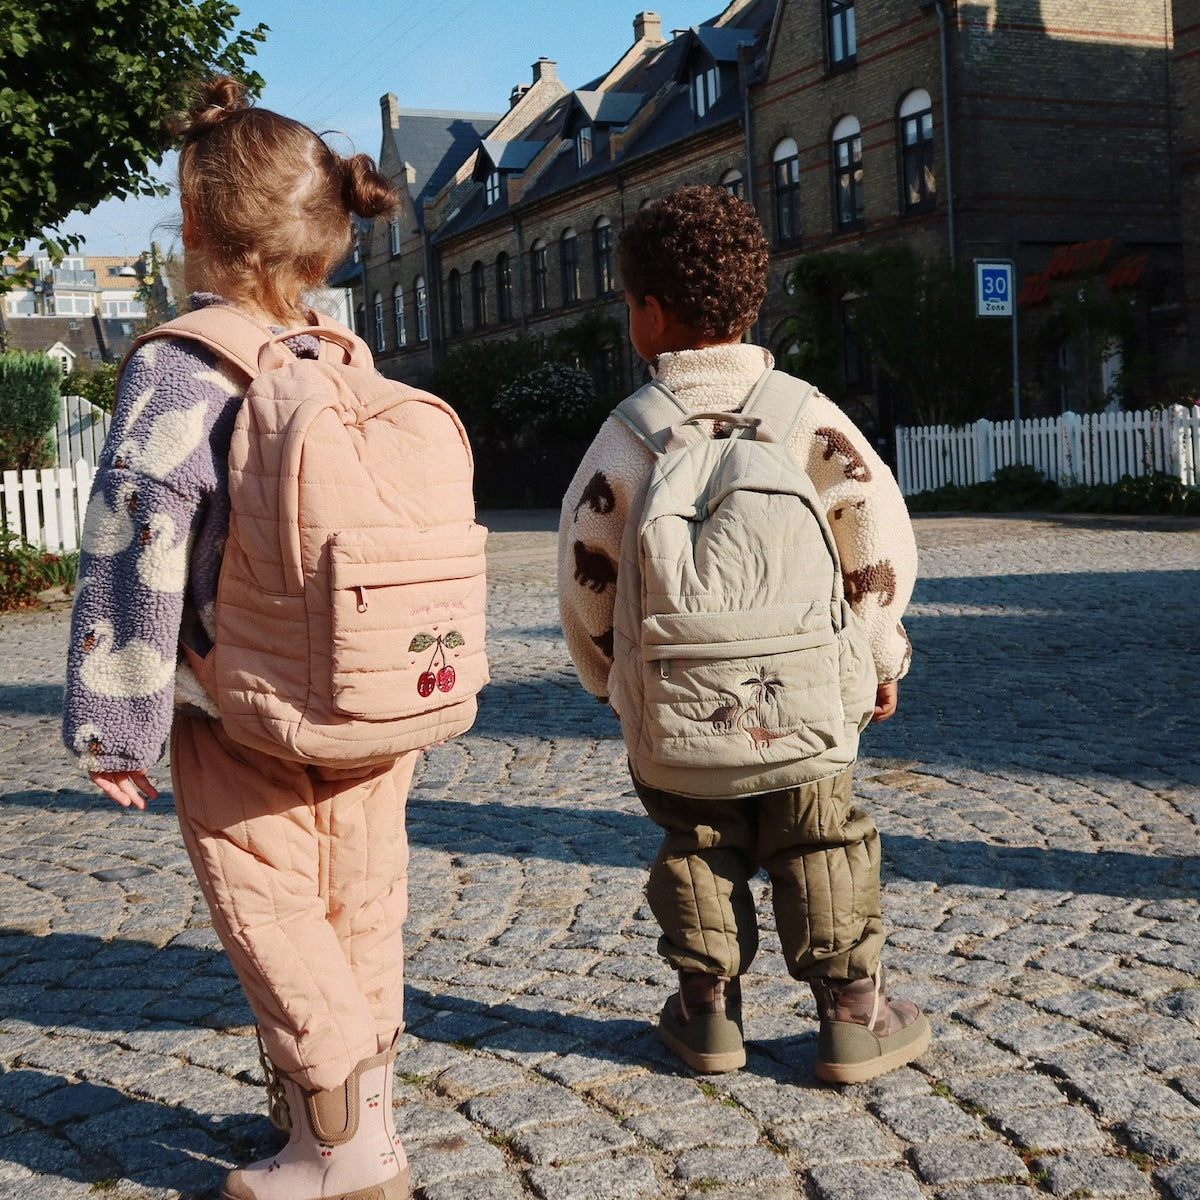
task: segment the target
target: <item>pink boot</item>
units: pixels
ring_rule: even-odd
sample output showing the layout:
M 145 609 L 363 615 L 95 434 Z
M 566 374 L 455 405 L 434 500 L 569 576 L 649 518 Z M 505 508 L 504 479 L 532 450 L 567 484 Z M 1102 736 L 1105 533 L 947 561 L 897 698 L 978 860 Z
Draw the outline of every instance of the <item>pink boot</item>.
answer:
M 359 1063 L 342 1086 L 328 1091 L 308 1091 L 287 1074 L 278 1073 L 286 1092 L 291 1124 L 289 1142 L 274 1156 L 229 1173 L 221 1190 L 221 1200 L 410 1200 L 409 1171 L 406 1156 L 394 1129 L 392 1109 L 395 1042 L 391 1048 Z

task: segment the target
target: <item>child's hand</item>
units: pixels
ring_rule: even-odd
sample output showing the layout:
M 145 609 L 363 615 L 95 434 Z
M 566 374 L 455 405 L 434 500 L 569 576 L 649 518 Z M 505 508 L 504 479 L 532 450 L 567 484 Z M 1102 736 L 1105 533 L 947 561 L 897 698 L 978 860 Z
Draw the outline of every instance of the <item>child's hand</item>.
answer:
M 898 701 L 898 682 L 894 680 L 878 683 L 874 712 L 871 719 L 873 723 L 885 721 L 895 713 Z
M 144 771 L 114 771 L 112 772 L 89 772 L 89 777 L 98 788 L 120 806 L 127 808 L 131 806 L 139 810 L 145 810 L 146 800 L 158 798 L 158 791 L 149 780 Z

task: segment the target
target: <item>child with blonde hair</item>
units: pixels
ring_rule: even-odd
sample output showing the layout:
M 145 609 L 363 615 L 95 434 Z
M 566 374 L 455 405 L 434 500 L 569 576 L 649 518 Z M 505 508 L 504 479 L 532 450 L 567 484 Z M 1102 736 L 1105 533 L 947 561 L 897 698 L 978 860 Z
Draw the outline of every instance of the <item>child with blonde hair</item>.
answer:
M 63 736 L 97 787 L 122 807 L 141 809 L 158 794 L 147 773 L 170 743 L 171 775 L 180 829 L 217 931 L 257 1019 L 277 1124 L 290 1127 L 289 1142 L 277 1154 L 228 1174 L 222 1200 L 401 1200 L 409 1195 L 407 1162 L 392 1122 L 392 1073 L 403 1010 L 402 925 L 407 910 L 407 848 L 404 813 L 416 753 L 351 769 L 306 765 L 238 744 L 224 730 L 214 703 L 188 666 L 188 653 L 203 657 L 214 645 L 217 583 L 231 510 L 226 465 L 233 425 L 249 380 L 232 363 L 193 340 L 164 335 L 139 346 L 122 369 L 112 429 L 101 457 L 86 520 L 68 660 Z M 352 214 L 370 218 L 394 210 L 396 191 L 367 155 L 341 157 L 307 126 L 250 104 L 242 84 L 223 76 L 202 84 L 177 128 L 186 279 L 193 307 L 230 304 L 271 333 L 319 323 L 303 300 L 350 250 Z M 299 357 L 316 357 L 319 343 L 303 332 L 287 342 Z

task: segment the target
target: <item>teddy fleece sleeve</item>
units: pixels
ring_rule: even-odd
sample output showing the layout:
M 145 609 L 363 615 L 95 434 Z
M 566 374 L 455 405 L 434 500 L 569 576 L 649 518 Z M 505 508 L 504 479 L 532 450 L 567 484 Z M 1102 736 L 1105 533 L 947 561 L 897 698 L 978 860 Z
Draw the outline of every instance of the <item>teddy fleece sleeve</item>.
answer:
M 807 403 L 792 440 L 792 448 L 806 468 L 824 504 L 840 555 L 847 598 L 866 627 L 880 681 L 900 679 L 909 668 L 912 649 L 901 621 L 916 582 L 917 548 L 907 508 L 894 476 L 858 428 L 831 400 L 815 392 Z
M 561 624 L 570 654 L 585 689 L 602 700 L 607 698 L 609 675 L 613 659 L 613 618 L 620 547 L 632 500 L 648 466 L 649 454 L 624 425 L 610 416 L 586 452 L 565 495 L 560 517 L 558 547 L 558 588 Z
M 72 614 L 63 715 L 63 740 L 88 771 L 145 770 L 163 756 L 172 718 L 177 651 L 194 529 L 214 486 L 214 457 L 211 443 L 214 422 L 234 401 L 235 387 L 205 350 L 163 339 L 139 348 L 122 374 L 113 424 L 99 461 L 83 529 L 76 597 Z

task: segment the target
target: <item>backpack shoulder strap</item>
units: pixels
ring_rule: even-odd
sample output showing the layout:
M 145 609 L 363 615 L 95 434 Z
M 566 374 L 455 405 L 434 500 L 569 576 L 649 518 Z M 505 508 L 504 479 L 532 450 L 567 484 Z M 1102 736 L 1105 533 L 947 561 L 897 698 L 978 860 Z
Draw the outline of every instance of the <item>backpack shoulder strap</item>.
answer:
M 294 336 L 307 334 L 317 339 L 320 346 L 320 360 L 372 367 L 373 359 L 365 342 L 337 320 L 317 310 L 310 310 L 310 324 L 289 329 L 279 334 L 230 305 L 220 304 L 193 310 L 167 321 L 137 338 L 131 347 L 129 354 L 150 339 L 165 337 L 179 337 L 199 342 L 234 364 L 251 380 L 260 373 L 260 351 L 269 342 L 281 343 Z M 323 336 L 321 331 L 328 331 L 332 336 Z
M 158 326 L 137 338 L 130 349 L 130 354 L 149 340 L 166 337 L 180 337 L 201 343 L 235 365 L 250 379 L 259 374 L 258 363 L 259 350 L 272 336 L 271 330 L 227 304 L 209 306 L 182 314 Z
M 814 385 L 777 370 L 770 369 L 765 371 L 740 411 L 745 415 L 751 415 L 765 420 L 780 443 L 787 444 L 806 404 L 816 389 Z
M 654 455 L 661 455 L 672 429 L 689 415 L 672 392 L 657 380 L 651 380 L 631 394 L 614 409 L 612 415 L 629 429 Z

